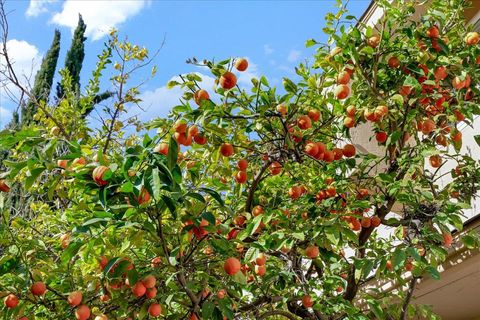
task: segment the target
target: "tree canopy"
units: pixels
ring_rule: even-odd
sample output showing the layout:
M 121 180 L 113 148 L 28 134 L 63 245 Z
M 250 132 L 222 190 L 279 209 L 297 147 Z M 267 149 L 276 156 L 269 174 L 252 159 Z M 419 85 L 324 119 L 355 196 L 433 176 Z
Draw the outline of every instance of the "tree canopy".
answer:
M 413 1 L 381 1 L 376 2 L 384 8 L 384 15 L 374 28 L 348 14 L 346 6 L 340 3 L 338 12 L 325 16 L 327 44 L 308 39 L 306 45 L 318 48 L 309 62 L 298 65 L 295 79 L 284 78 L 280 88 L 271 85 L 266 77 L 253 78 L 250 86 L 239 86 L 237 76 L 249 67 L 245 58 L 231 58 L 220 61 L 189 59 L 193 70 L 166 84 L 183 89 L 182 103 L 172 107 L 170 116 L 143 123 L 128 118 L 128 109 L 142 104 L 139 85 L 131 82 L 131 74 L 146 69 L 152 59 L 147 49 L 119 39 L 113 30 L 91 78 L 80 96 L 69 73 L 61 73 L 65 97 L 59 105 L 39 108 L 36 115 L 39 122 L 15 131 L 0 132 L 0 147 L 11 154 L 0 177 L 0 295 L 4 300 L 2 315 L 7 319 L 148 319 L 406 319 L 418 315 L 432 319 L 436 317 L 429 307 L 411 303 L 415 284 L 424 277 L 440 278 L 438 268 L 446 259 L 452 242 L 461 241 L 469 248 L 479 247 L 479 235 L 471 231 L 457 237 L 452 231 L 462 229 L 462 213 L 478 193 L 480 177 L 479 161 L 462 150 L 461 125 L 470 125 L 479 113 L 479 90 L 480 34 L 470 31 L 462 15 L 467 4 L 460 0 L 434 0 L 420 22 L 410 19 L 416 8 Z M 113 101 L 105 108 L 101 126 L 91 126 L 82 113 L 94 103 L 105 69 L 115 73 L 111 80 L 115 92 Z M 12 185 L 20 185 L 30 201 L 28 206 L 6 207 L 3 200 Z M 200 66 L 217 79 L 215 88 L 205 88 L 195 67 Z M 355 141 L 355 134 L 368 135 L 379 151 L 368 151 Z M 375 284 L 392 280 L 400 289 L 386 292 Z M 139 133 L 133 133 L 128 124 L 135 126 Z M 453 170 L 443 169 L 453 163 Z

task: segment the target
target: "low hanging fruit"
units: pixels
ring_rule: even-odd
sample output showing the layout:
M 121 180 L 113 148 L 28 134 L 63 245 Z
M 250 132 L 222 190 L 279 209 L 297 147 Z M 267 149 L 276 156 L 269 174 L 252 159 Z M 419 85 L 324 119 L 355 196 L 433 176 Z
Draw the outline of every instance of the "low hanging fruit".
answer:
M 109 168 L 105 166 L 99 166 L 95 168 L 92 174 L 92 177 L 93 179 L 98 185 L 103 186 L 109 183 L 104 179 L 105 172 L 106 173 L 109 169 Z
M 31 287 L 31 291 L 33 295 L 38 296 L 44 295 L 47 289 L 45 284 L 43 282 L 39 281 L 37 282 L 35 282 Z
M 148 311 L 149 315 L 153 317 L 159 317 L 161 315 L 162 311 L 161 305 L 157 303 L 154 303 L 149 306 Z
M 227 71 L 220 77 L 219 82 L 220 85 L 223 89 L 228 90 L 234 88 L 237 83 L 237 77 L 231 72 Z
M 233 146 L 229 143 L 225 143 L 221 145 L 220 149 L 220 153 L 225 157 L 229 157 L 233 155 L 234 154 L 234 150 Z
M 239 71 L 243 72 L 243 71 L 247 70 L 248 66 L 248 62 L 247 59 L 243 58 L 237 58 L 235 62 L 235 68 Z
M 308 258 L 313 259 L 317 258 L 319 254 L 319 248 L 317 246 L 311 245 L 313 246 L 309 246 L 305 249 L 305 253 Z
M 227 274 L 231 276 L 235 275 L 236 273 L 240 271 L 241 267 L 241 263 L 240 262 L 237 258 L 231 257 L 227 259 L 226 260 L 224 264 L 224 269 Z

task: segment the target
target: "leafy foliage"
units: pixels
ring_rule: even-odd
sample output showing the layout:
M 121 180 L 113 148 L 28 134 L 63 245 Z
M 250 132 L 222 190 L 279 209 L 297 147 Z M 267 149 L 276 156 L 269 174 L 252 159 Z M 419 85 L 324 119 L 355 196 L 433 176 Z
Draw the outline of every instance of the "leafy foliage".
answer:
M 418 279 L 425 277 L 440 278 L 438 268 L 448 256 L 452 229 L 462 230 L 462 210 L 468 208 L 479 189 L 480 168 L 477 160 L 461 151 L 460 123 L 472 124 L 478 113 L 478 34 L 468 34 L 462 16 L 464 1 L 435 1 L 419 23 L 408 19 L 416 8 L 408 1 L 393 5 L 386 1 L 378 1 L 386 13 L 375 27 L 341 21 L 356 21 L 341 4 L 337 14 L 329 14 L 324 32 L 331 37 L 326 45 L 310 39 L 306 45 L 317 47 L 313 65 L 298 65 L 296 79 L 283 78 L 281 89 L 271 86 L 266 78 L 252 79 L 251 87 L 236 86 L 235 75 L 246 65 L 242 59 L 228 59 L 220 62 L 191 60 L 192 64 L 206 67 L 219 81 L 213 92 L 202 86 L 202 79 L 197 73 L 185 74 L 167 85 L 184 89 L 183 98 L 166 119 L 156 119 L 144 125 L 153 134 L 129 134 L 120 118 L 130 106 L 141 105 L 140 86 L 128 84 L 133 73 L 148 64 L 148 50 L 119 39 L 113 31 L 87 89 L 87 95 L 76 100 L 69 72 L 61 73 L 66 97 L 57 108 L 48 106 L 36 115 L 44 126 L 1 132 L 0 147 L 11 151 L 12 159 L 3 163 L 8 169 L 0 175 L 9 183 L 20 182 L 31 200 L 28 206 L 10 208 L 3 205 L 4 192 L 0 196 L 2 219 L 0 226 L 0 295 L 15 294 L 20 300 L 18 307 L 2 309 L 7 317 L 70 318 L 81 307 L 72 307 L 66 299 L 71 292 L 82 291 L 83 303 L 96 315 L 104 314 L 113 319 L 154 317 L 153 306 L 159 302 L 165 319 L 276 319 L 404 319 L 415 314 L 435 318 L 428 307 L 410 304 L 410 291 Z M 102 72 L 113 66 L 112 86 L 116 88 L 115 101 L 103 111 L 111 117 L 98 128 L 89 127 L 76 105 L 89 108 L 98 92 Z M 479 235 L 468 231 L 461 241 L 469 248 L 479 247 Z M 39 298 L 27 289 L 38 280 L 46 284 L 47 293 Z M 393 281 L 406 290 L 384 291 L 376 284 Z M 150 296 L 144 290 L 154 275 L 158 292 Z M 363 145 L 359 144 L 359 134 L 371 138 Z M 453 165 L 454 170 L 445 170 L 446 163 Z M 142 123 L 129 121 L 141 130 Z M 448 175 L 447 184 L 439 181 Z

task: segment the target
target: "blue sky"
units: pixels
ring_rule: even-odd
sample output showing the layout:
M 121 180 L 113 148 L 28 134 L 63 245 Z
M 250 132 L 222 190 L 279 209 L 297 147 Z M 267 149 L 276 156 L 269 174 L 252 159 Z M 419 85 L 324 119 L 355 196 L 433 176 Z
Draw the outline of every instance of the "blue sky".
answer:
M 9 50 L 16 55 L 18 73 L 31 73 L 38 66 L 52 39 L 54 30 L 58 28 L 62 34 L 61 52 L 58 66 L 63 67 L 65 53 L 69 46 L 73 29 L 77 23 L 78 12 L 82 14 L 87 26 L 86 57 L 81 77 L 84 82 L 88 79 L 106 39 L 105 35 L 111 27 L 117 27 L 121 36 L 127 36 L 131 42 L 145 46 L 152 51 L 158 48 L 165 37 L 165 44 L 154 62 L 158 67 L 157 76 L 143 87 L 144 106 L 147 111 L 134 110 L 144 121 L 156 116 L 164 116 L 178 101 L 179 91 L 169 91 L 164 87 L 167 81 L 179 74 L 196 71 L 201 71 L 185 63 L 186 59 L 194 56 L 200 59 L 224 59 L 230 57 L 247 57 L 252 65 L 239 81 L 248 84 L 249 78 L 265 74 L 273 84 L 280 83 L 281 77 L 293 77 L 293 67 L 302 61 L 311 57 L 313 49 L 306 49 L 304 44 L 307 39 L 326 40 L 321 31 L 324 24 L 324 16 L 327 12 L 336 10 L 334 0 L 302 1 L 201 1 L 118 0 L 114 1 L 74 0 L 41 0 L 21 1 L 7 0 L 6 7 L 10 14 Z M 0 128 L 8 122 L 15 104 L 6 99 L 5 95 L 0 95 Z M 360 16 L 369 4 L 369 0 L 350 1 L 349 8 L 351 14 Z

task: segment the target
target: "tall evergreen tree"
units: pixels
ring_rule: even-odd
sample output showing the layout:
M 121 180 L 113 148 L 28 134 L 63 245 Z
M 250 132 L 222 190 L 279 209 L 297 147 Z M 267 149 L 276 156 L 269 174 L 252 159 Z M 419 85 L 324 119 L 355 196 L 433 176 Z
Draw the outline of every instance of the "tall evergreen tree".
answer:
M 78 94 L 80 91 L 80 75 L 85 55 L 85 49 L 84 43 L 87 38 L 84 36 L 86 28 L 86 25 L 81 15 L 79 14 L 78 24 L 75 30 L 70 48 L 66 55 L 64 68 L 67 69 L 72 79 L 72 87 Z M 60 101 L 64 94 L 64 89 L 59 82 L 57 85 L 57 97 Z
M 59 31 L 55 29 L 54 37 L 51 46 L 43 60 L 40 68 L 36 75 L 35 80 L 31 94 L 35 97 L 37 101 L 48 101 L 48 99 L 52 85 L 60 50 L 60 38 L 61 36 Z M 37 112 L 37 105 L 33 101 L 29 101 L 26 106 L 22 110 L 22 114 L 21 119 L 22 125 L 30 123 L 33 119 L 34 114 Z

